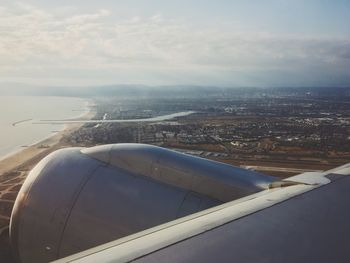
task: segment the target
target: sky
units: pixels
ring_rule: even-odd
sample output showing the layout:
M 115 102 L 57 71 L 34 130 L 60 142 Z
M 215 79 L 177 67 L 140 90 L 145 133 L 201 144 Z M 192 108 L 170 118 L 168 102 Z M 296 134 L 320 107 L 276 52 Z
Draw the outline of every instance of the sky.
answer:
M 173 85 L 197 85 L 235 87 L 250 86 L 260 87 L 299 86 L 350 86 L 350 1 L 344 0 L 180 0 L 173 1 L 163 0 L 59 0 L 30 0 L 19 2 L 11 0 L 0 0 L 0 83 L 18 82 L 27 84 L 81 86 L 116 84 Z

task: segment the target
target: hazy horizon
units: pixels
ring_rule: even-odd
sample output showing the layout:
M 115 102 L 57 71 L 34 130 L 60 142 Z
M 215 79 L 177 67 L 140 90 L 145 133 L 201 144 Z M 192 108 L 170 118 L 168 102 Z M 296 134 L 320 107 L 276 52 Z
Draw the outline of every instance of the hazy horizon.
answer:
M 64 86 L 77 87 L 103 85 L 121 85 L 125 84 L 157 86 L 162 85 L 187 85 L 225 87 L 337 87 L 350 86 L 350 23 L 348 16 L 350 9 L 350 1 L 309 0 L 230 1 L 226 0 L 215 1 L 181 0 L 176 2 L 155 0 L 133 0 L 125 2 L 108 0 L 92 1 L 59 1 L 29 0 L 25 2 L 16 2 L 5 0 L 0 4 L 0 83 L 20 83 L 37 86 Z

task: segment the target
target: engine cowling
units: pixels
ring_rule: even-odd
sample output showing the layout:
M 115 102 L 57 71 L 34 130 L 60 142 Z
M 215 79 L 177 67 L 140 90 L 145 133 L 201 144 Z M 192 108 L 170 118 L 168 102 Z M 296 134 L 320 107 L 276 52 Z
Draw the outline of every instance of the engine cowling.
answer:
M 259 173 L 149 145 L 135 144 L 116 144 L 85 148 L 70 148 L 59 150 L 45 157 L 30 173 L 17 197 L 11 218 L 10 229 L 11 242 L 16 255 L 21 262 L 47 262 L 129 235 L 166 222 L 266 189 L 276 179 Z

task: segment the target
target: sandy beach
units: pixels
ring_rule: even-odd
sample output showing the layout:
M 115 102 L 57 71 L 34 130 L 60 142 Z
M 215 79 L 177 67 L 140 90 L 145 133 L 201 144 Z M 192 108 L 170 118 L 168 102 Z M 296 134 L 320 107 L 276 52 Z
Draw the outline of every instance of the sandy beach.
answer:
M 31 163 L 36 164 L 35 160 L 39 157 L 45 155 L 55 149 L 60 148 L 60 142 L 63 137 L 69 134 L 80 127 L 82 125 L 69 125 L 68 127 L 54 135 L 42 141 L 31 146 L 25 148 L 17 153 L 6 158 L 0 161 L 0 178 L 5 174 L 14 170 L 20 169 L 24 167 L 30 167 Z
M 0 262 L 14 262 L 10 250 L 8 234 L 8 230 L 9 222 L 13 206 L 18 193 L 25 179 L 32 168 L 43 158 L 50 153 L 60 148 L 70 147 L 70 145 L 66 144 L 63 139 L 81 127 L 84 123 L 75 123 L 66 125 L 64 130 L 58 132 L 52 136 L 26 148 L 0 161 Z M 95 115 L 91 111 L 82 117 L 85 119 L 90 119 Z

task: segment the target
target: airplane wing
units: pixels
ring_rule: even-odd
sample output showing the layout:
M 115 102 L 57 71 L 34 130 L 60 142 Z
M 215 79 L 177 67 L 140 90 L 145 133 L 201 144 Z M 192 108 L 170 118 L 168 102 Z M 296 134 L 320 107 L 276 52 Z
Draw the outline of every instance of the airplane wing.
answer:
M 350 262 L 350 251 L 347 247 L 350 242 L 350 212 L 349 208 L 350 194 L 350 164 L 329 171 L 304 173 L 281 181 L 255 172 L 173 152 L 152 146 L 126 145 L 120 146 L 103 146 L 99 148 L 66 150 L 57 153 L 43 161 L 31 174 L 21 195 L 22 199 L 16 200 L 15 210 L 11 224 L 11 239 L 18 256 L 22 262 L 45 262 L 57 258 L 62 258 L 54 262 L 333 262 Z M 41 201 L 47 192 L 44 186 L 56 185 L 61 192 L 63 186 L 67 187 L 63 197 L 54 191 L 52 199 Z M 75 254 L 74 250 L 83 250 L 80 244 L 89 245 L 96 243 L 96 238 L 100 245 Z M 88 172 L 88 180 L 82 175 L 72 180 L 83 166 Z M 110 231 L 115 241 L 104 242 L 105 231 Z M 94 202 L 94 198 L 104 202 L 106 206 L 96 209 L 100 202 Z M 116 179 L 106 181 L 106 174 Z M 64 253 L 74 254 L 64 258 Z M 102 192 L 109 193 L 101 198 Z M 70 162 L 75 163 L 74 169 Z

